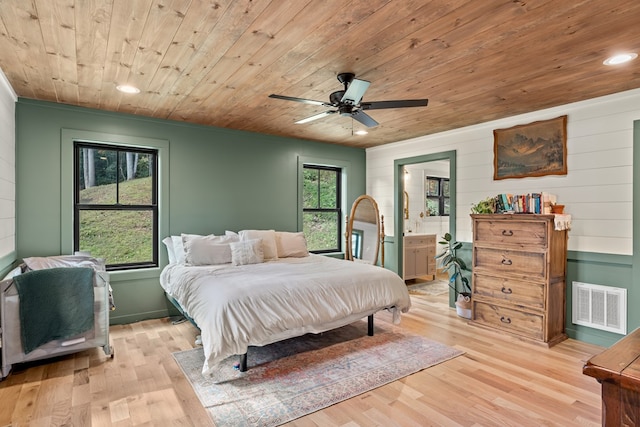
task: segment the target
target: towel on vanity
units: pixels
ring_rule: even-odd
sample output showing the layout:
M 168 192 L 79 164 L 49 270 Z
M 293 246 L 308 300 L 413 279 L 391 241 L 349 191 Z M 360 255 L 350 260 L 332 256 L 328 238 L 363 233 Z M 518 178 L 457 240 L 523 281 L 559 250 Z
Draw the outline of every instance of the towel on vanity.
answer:
M 94 299 L 93 278 L 94 270 L 90 268 L 68 268 L 62 267 L 30 271 L 15 277 L 14 282 L 18 290 L 22 341 L 24 353 L 28 353 L 40 346 L 53 340 L 69 338 L 84 333 L 94 327 Z

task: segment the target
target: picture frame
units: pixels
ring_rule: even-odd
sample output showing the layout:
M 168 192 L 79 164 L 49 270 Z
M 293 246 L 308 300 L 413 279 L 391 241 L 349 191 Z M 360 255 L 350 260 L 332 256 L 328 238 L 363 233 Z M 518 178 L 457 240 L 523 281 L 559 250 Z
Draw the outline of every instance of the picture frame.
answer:
M 513 178 L 537 177 L 549 175 L 567 175 L 567 135 L 566 131 L 567 121 L 567 114 L 553 119 L 545 120 L 503 129 L 494 129 L 494 180 Z

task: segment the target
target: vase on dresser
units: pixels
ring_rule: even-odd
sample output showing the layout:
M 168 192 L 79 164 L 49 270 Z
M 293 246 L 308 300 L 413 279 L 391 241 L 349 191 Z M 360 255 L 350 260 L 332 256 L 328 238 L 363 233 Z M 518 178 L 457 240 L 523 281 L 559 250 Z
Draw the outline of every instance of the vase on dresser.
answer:
M 464 293 L 459 293 L 457 299 L 455 303 L 456 307 L 456 312 L 458 316 L 468 319 L 472 319 L 472 310 L 471 295 Z

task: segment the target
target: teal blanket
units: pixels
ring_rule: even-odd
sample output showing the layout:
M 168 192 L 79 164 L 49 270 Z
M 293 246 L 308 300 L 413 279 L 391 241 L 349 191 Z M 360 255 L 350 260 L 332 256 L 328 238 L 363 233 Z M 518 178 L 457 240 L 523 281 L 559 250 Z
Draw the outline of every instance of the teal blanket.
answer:
M 18 290 L 22 341 L 25 354 L 48 342 L 54 340 L 71 338 L 94 328 L 94 307 L 93 268 L 52 268 L 32 271 L 14 277 L 14 282 Z

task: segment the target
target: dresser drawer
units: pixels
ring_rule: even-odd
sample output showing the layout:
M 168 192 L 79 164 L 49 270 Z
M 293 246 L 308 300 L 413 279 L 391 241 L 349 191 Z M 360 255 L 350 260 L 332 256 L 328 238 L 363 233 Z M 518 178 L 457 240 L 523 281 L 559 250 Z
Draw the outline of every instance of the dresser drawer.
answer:
M 480 247 L 475 247 L 473 254 L 473 268 L 480 270 L 489 274 L 494 274 L 500 276 L 507 275 L 519 277 L 525 279 L 544 280 L 546 277 L 546 254 L 544 253 L 505 250 Z
M 539 340 L 544 340 L 543 329 L 544 322 L 543 315 L 539 314 L 529 313 L 497 305 L 473 300 L 473 321 L 480 324 Z
M 436 242 L 435 235 L 420 235 L 416 236 L 405 236 L 403 242 L 405 247 L 428 246 L 432 246 L 435 253 L 435 244 Z
M 540 221 L 525 221 L 509 220 L 505 221 L 495 220 L 476 220 L 474 231 L 474 241 L 479 244 L 490 243 L 488 244 L 515 245 L 519 247 L 526 248 L 533 246 L 540 247 L 546 247 L 547 243 L 547 223 Z
M 544 282 L 524 281 L 501 277 L 497 277 L 480 274 L 473 274 L 473 290 L 474 296 L 477 295 L 507 301 L 513 304 L 523 305 L 540 309 L 544 308 L 544 291 L 545 287 Z

